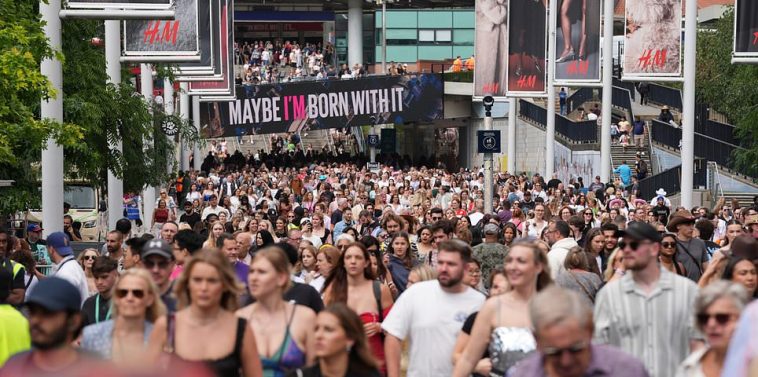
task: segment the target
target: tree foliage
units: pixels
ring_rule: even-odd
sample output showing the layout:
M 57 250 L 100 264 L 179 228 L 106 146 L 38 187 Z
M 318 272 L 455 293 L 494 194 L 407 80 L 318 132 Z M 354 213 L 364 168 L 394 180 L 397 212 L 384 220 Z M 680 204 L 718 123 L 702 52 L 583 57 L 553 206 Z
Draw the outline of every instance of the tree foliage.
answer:
M 178 139 L 191 143 L 198 139 L 193 127 L 176 116 L 167 116 L 158 108 L 151 109 L 131 84 L 128 67 L 123 67 L 123 82 L 119 85 L 107 85 L 104 50 L 90 43 L 93 37 L 104 37 L 103 22 L 90 20 L 64 20 L 62 51 L 52 51 L 43 31 L 39 15 L 39 0 L 0 0 L 0 131 L 0 179 L 16 180 L 14 187 L 0 190 L 0 213 L 9 213 L 28 208 L 39 208 L 40 199 L 39 184 L 41 150 L 50 136 L 64 147 L 64 165 L 66 178 L 86 180 L 96 186 L 106 187 L 108 167 L 124 180 L 124 191 L 138 191 L 148 185 L 155 186 L 166 182 L 176 165 L 169 164 L 175 157 L 173 142 L 161 131 L 160 123 L 170 121 L 179 126 Z M 55 93 L 46 78 L 40 72 L 41 59 L 55 56 L 63 61 L 63 93 Z M 40 99 L 63 94 L 64 124 L 39 119 Z M 109 149 L 109 142 L 122 142 L 123 153 Z
M 725 114 L 731 123 L 735 124 L 739 138 L 746 149 L 736 151 L 733 157 L 739 171 L 752 176 L 758 176 L 758 116 L 758 65 L 731 64 L 731 56 L 733 40 L 734 11 L 731 7 L 721 19 L 717 20 L 713 28 L 700 31 L 698 35 L 697 56 L 697 88 L 698 102 L 706 103 L 719 112 Z

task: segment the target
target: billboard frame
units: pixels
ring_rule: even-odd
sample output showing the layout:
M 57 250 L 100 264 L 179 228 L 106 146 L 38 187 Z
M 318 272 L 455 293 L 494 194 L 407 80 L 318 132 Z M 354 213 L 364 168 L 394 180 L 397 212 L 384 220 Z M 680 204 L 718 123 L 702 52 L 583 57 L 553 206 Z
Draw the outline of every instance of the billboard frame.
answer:
M 670 73 L 650 74 L 652 73 L 627 74 L 626 68 L 622 68 L 621 81 L 640 82 L 644 81 L 657 82 L 683 82 L 683 55 L 684 43 L 682 21 L 684 18 L 684 9 L 683 11 L 684 2 L 680 0 L 679 8 L 677 7 L 679 11 L 677 21 L 678 34 L 679 42 L 678 46 L 679 50 L 679 65 L 677 74 Z M 625 60 L 627 51 L 627 24 L 628 20 L 626 7 L 629 5 L 627 3 L 624 10 L 624 32 L 623 36 L 624 40 L 624 54 L 619 57 Z M 626 65 L 623 63 L 622 67 Z
M 733 38 L 732 54 L 731 63 L 734 64 L 758 64 L 758 52 L 737 52 L 737 28 L 739 9 L 739 4 L 746 0 L 735 0 L 734 11 Z
M 121 62 L 153 62 L 157 61 L 166 62 L 199 62 L 202 58 L 200 55 L 200 21 L 199 0 L 174 0 L 175 7 L 178 6 L 177 1 L 192 1 L 195 15 L 195 21 L 194 36 L 196 49 L 194 51 L 190 50 L 184 51 L 131 51 L 127 50 L 127 19 L 122 22 L 123 28 L 122 53 Z M 141 20 L 148 22 L 155 22 L 152 20 Z M 160 25 L 159 28 L 158 32 L 160 32 Z
M 545 30 L 544 44 L 543 48 L 545 52 L 545 64 L 542 72 L 544 87 L 543 91 L 513 91 L 509 90 L 510 78 L 510 37 L 512 24 L 511 19 L 512 13 L 512 2 L 508 0 L 507 11 L 507 27 L 508 41 L 507 54 L 508 58 L 505 66 L 506 68 L 505 97 L 510 98 L 543 98 L 547 97 L 548 86 L 548 75 L 547 70 L 549 66 L 548 62 L 549 58 L 548 50 L 548 46 L 550 38 L 549 33 L 549 7 L 546 7 L 544 16 L 545 18 Z M 553 2 L 557 0 L 549 0 Z
M 598 7 L 598 21 L 597 25 L 598 35 L 598 61 L 597 65 L 598 77 L 597 79 L 572 79 L 568 80 L 556 79 L 554 78 L 553 83 L 555 86 L 574 87 L 602 87 L 602 74 L 603 76 L 602 67 L 603 47 L 601 42 L 603 37 L 604 38 L 602 24 L 603 20 L 602 1 Z M 553 69 L 553 72 L 557 72 L 556 67 L 556 59 L 550 59 L 550 65 L 549 69 Z M 555 50 L 557 53 L 557 35 L 556 33 L 555 44 L 556 42 Z M 557 17 L 561 14 L 559 13 L 554 16 Z M 553 2 L 558 0 L 549 0 Z

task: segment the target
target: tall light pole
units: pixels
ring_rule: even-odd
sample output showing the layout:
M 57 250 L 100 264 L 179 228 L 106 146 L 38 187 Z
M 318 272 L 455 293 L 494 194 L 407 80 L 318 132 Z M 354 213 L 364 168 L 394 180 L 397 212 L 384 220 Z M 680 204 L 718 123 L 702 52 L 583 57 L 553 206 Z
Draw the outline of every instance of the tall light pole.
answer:
M 493 153 L 484 153 L 484 200 L 485 214 L 493 212 Z M 483 105 L 485 110 L 484 127 L 484 131 L 493 131 L 493 120 L 491 112 L 494 102 L 494 98 L 488 95 L 483 98 Z
M 108 83 L 119 85 L 122 81 L 120 60 L 121 52 L 120 27 L 121 22 L 118 20 L 105 20 L 105 46 L 106 68 L 108 76 Z M 108 229 L 115 229 L 116 223 L 119 219 L 123 217 L 123 180 L 116 177 L 112 169 L 108 169 L 107 178 L 108 198 L 107 196 L 108 210 Z M 122 153 L 121 137 L 117 137 L 115 141 L 109 144 L 109 149 Z
M 545 153 L 546 159 L 544 177 L 549 180 L 552 176 L 554 172 L 555 152 L 555 87 L 554 83 L 555 73 L 554 69 L 547 69 L 547 93 L 546 114 L 547 118 L 546 123 L 546 136 Z M 548 61 L 553 62 L 556 54 L 556 46 L 555 46 L 557 22 L 556 16 L 557 12 L 557 0 L 549 1 L 548 20 Z
M 611 181 L 611 139 L 611 135 L 610 131 L 612 116 L 612 103 L 613 47 L 613 14 L 614 2 L 611 0 L 604 0 L 603 25 L 602 66 L 602 103 L 601 114 L 600 169 L 600 173 L 601 181 L 606 183 Z
M 684 65 L 683 108 L 682 138 L 681 147 L 681 205 L 690 209 L 692 205 L 692 197 L 694 170 L 694 138 L 695 116 L 696 43 L 697 35 L 697 0 L 686 0 L 685 29 Z
M 376 4 L 382 6 L 382 22 L 381 20 L 382 26 L 381 30 L 382 36 L 382 61 L 381 59 L 382 67 L 382 73 L 385 74 L 387 73 L 387 69 L 386 62 L 387 62 L 386 55 L 386 46 L 387 48 L 386 41 L 386 3 L 392 0 L 376 0 Z

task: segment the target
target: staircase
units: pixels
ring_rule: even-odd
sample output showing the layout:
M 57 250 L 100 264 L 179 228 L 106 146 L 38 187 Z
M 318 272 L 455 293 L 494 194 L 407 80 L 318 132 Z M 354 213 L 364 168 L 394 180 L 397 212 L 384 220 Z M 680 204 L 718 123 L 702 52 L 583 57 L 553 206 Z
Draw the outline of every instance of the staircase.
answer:
M 723 195 L 727 199 L 726 204 L 729 205 L 732 198 L 736 199 L 739 203 L 741 208 L 751 207 L 753 204 L 753 199 L 758 193 L 758 192 L 724 192 Z
M 636 156 L 638 150 L 636 146 L 630 145 L 625 148 L 618 144 L 613 144 L 611 147 L 612 169 L 614 169 L 620 165 L 624 160 L 631 167 L 635 176 L 637 172 L 635 168 Z M 648 141 L 647 134 L 643 140 L 643 149 L 638 151 L 642 153 L 641 158 L 647 163 L 648 169 L 648 176 L 653 175 L 653 168 L 651 159 L 650 148 Z M 613 174 L 614 178 L 617 174 Z
M 228 149 L 232 153 L 238 148 L 245 156 L 249 152 L 254 155 L 260 151 L 270 152 L 270 142 L 272 134 L 260 134 L 262 135 L 244 136 L 242 139 L 242 143 L 238 144 L 236 137 L 226 138 Z M 304 150 L 310 145 L 313 151 L 320 152 L 324 146 L 331 150 L 332 144 L 329 128 L 325 130 L 313 130 L 301 133 L 301 143 Z

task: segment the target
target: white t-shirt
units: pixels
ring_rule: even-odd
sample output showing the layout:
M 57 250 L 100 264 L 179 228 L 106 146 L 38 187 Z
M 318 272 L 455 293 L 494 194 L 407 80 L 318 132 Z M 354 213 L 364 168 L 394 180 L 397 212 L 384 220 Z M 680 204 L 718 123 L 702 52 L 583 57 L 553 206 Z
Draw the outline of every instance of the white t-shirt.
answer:
M 409 361 L 407 376 L 412 377 L 429 376 L 427 377 L 449 376 L 453 373 L 452 355 L 456 339 L 467 317 L 478 310 L 485 301 L 485 296 L 468 286 L 463 293 L 452 294 L 444 291 L 437 280 L 415 283 L 399 297 L 382 324 L 382 328 L 388 333 L 400 339 L 410 338 Z
M 82 268 L 73 256 L 66 256 L 55 268 L 56 269 L 54 276 L 68 281 L 74 285 L 80 291 L 81 297 L 81 304 L 83 305 L 84 301 L 89 297 L 88 284 L 85 274 Z

